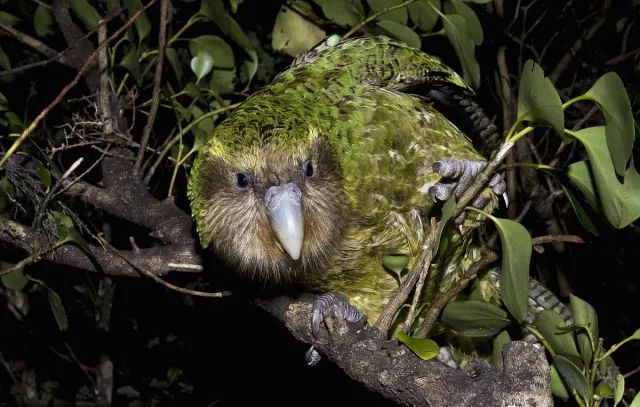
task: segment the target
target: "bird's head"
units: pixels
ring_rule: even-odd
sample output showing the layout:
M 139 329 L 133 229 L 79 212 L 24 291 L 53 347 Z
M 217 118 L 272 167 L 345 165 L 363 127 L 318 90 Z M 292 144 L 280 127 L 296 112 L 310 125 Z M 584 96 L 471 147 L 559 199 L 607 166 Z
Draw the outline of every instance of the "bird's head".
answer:
M 322 136 L 312 129 L 306 129 L 304 135 L 287 134 L 291 130 L 263 130 L 235 126 L 231 123 L 221 125 L 197 158 L 189 183 L 189 194 L 202 245 L 213 248 L 222 259 L 242 274 L 269 282 L 282 282 L 293 281 L 308 273 L 320 272 L 331 260 L 340 244 L 346 225 L 348 205 L 343 185 L 340 165 L 335 152 Z

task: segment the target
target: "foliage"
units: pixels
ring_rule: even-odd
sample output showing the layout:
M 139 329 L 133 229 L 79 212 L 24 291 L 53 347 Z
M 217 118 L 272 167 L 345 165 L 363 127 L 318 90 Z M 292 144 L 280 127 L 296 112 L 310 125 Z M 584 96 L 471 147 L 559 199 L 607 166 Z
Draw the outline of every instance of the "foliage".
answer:
M 243 99 L 266 83 L 290 62 L 290 57 L 310 48 L 327 35 L 387 35 L 441 56 L 451 65 L 459 66 L 466 81 L 485 95 L 493 72 L 478 60 L 479 51 L 495 34 L 484 23 L 493 19 L 491 1 L 429 0 L 321 0 L 284 2 L 272 13 L 256 22 L 257 1 L 184 0 L 172 2 L 165 51 L 165 68 L 160 86 L 160 110 L 148 149 L 141 164 L 141 177 L 157 198 L 172 198 L 184 204 L 184 182 L 192 160 L 218 122 Z M 47 237 L 46 244 L 29 254 L 1 247 L 2 293 L 17 320 L 26 325 L 30 298 L 35 307 L 46 308 L 49 322 L 61 331 L 73 332 L 85 316 L 98 316 L 104 280 L 93 275 L 66 288 L 44 269 L 42 259 L 61 246 L 72 245 L 88 252 L 88 244 L 102 245 L 103 240 L 120 249 L 128 246 L 129 231 L 113 231 L 119 223 L 75 200 L 64 198 L 65 181 L 81 174 L 92 181 L 100 178 L 96 167 L 114 144 L 137 150 L 142 128 L 150 113 L 157 56 L 158 6 L 144 10 L 125 34 L 108 44 L 108 81 L 116 96 L 111 105 L 132 125 L 111 138 L 106 136 L 97 105 L 78 89 L 52 115 L 51 122 L 31 130 L 29 125 L 37 114 L 72 78 L 65 70 L 46 92 L 41 87 L 27 95 L 17 91 L 43 74 L 55 77 L 58 70 L 49 64 L 34 71 L 15 69 L 46 58 L 4 37 L 0 49 L 0 90 L 0 151 L 4 165 L 0 171 L 0 215 L 33 227 Z M 639 128 L 631 106 L 638 103 L 637 89 L 625 89 L 624 80 L 615 72 L 593 74 L 567 93 L 532 60 L 523 62 L 518 83 L 517 113 L 504 142 L 528 141 L 566 147 L 573 152 L 559 163 L 552 154 L 537 163 L 517 163 L 553 176 L 567 198 L 563 203 L 575 212 L 575 219 L 591 234 L 612 234 L 611 229 L 630 228 L 640 215 L 640 178 L 633 158 L 634 128 Z M 579 405 L 598 405 L 605 399 L 626 403 L 628 385 L 621 374 L 614 375 L 614 387 L 604 381 L 614 353 L 640 339 L 639 330 L 605 349 L 595 307 L 573 295 L 569 299 L 575 322 L 568 325 L 553 309 L 538 313 L 533 321 L 526 322 L 531 235 L 545 230 L 529 217 L 521 222 L 491 216 L 502 253 L 501 304 L 482 303 L 466 292 L 445 308 L 439 322 L 464 337 L 492 339 L 494 358 L 499 358 L 505 343 L 515 337 L 513 327 L 525 327 L 543 342 L 553 361 L 551 373 L 554 394 L 561 398 L 573 397 Z M 118 400 L 141 404 L 173 403 L 190 397 L 194 389 L 180 367 L 150 374 L 145 384 L 120 380 L 113 392 Z M 18 30 L 55 47 L 67 40 L 48 3 L 0 1 L 0 25 Z M 71 0 L 69 12 L 82 33 L 93 33 L 104 18 L 111 18 L 107 28 L 110 34 L 147 5 L 147 1 Z M 399 333 L 397 338 L 425 360 L 438 355 L 436 341 Z M 57 400 L 62 377 L 40 381 L 38 391 L 41 403 Z M 389 254 L 382 262 L 402 282 L 406 275 L 407 257 Z M 88 382 L 74 387 L 72 399 L 80 403 L 94 400 Z M 152 245 L 147 234 L 133 231 L 137 244 Z M 29 403 L 16 384 L 13 395 L 16 402 Z M 573 218 L 563 209 L 558 217 L 569 219 L 568 231 L 574 233 Z M 589 120 L 587 104 L 602 113 Z M 20 133 L 29 135 L 27 143 L 16 144 Z M 20 146 L 12 156 L 6 153 L 12 145 Z M 166 336 L 162 345 L 181 340 Z M 99 42 L 89 34 L 88 39 L 95 49 Z M 124 12 L 111 14 L 112 7 L 119 7 Z M 640 404 L 637 396 L 629 405 Z M 630 23 L 621 19 L 621 28 Z M 584 119 L 579 129 L 572 127 Z

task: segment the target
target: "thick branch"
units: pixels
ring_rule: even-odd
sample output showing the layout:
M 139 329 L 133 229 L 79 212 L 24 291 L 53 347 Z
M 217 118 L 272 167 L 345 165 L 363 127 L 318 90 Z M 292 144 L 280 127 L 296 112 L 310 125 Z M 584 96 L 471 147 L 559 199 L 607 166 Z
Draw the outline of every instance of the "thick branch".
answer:
M 42 258 L 58 264 L 70 266 L 89 271 L 100 271 L 106 274 L 125 276 L 138 276 L 142 275 L 136 270 L 148 270 L 157 275 L 163 275 L 171 271 L 198 272 L 202 270 L 201 261 L 194 244 L 175 244 L 120 252 L 122 257 L 115 256 L 107 249 L 97 246 L 87 245 L 84 250 L 74 244 L 67 244 L 47 253 L 47 250 L 51 244 L 45 235 L 18 223 L 0 216 L 0 241 L 19 247 L 37 259 Z
M 323 334 L 318 340 L 311 335 L 309 320 L 313 296 L 308 295 L 296 301 L 286 297 L 258 301 L 258 305 L 282 321 L 296 338 L 312 345 L 354 379 L 363 383 L 369 388 L 400 404 L 427 406 L 492 406 L 503 405 L 526 406 L 553 406 L 550 390 L 549 368 L 542 348 L 522 342 L 513 342 L 505 347 L 502 362 L 490 367 L 482 363 L 472 372 L 451 368 L 435 360 L 423 361 L 410 351 L 397 343 L 377 339 L 377 332 L 371 328 L 356 331 L 342 320 L 329 317 L 328 325 L 332 327 L 331 335 Z

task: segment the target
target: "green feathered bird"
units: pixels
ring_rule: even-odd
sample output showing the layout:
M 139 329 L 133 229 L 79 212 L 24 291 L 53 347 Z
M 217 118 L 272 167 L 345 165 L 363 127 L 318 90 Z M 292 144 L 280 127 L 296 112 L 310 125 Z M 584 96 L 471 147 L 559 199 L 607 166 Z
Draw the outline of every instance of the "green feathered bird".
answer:
M 421 248 L 430 223 L 425 219 L 436 214 L 441 202 L 462 191 L 486 163 L 463 132 L 437 109 L 457 111 L 479 133 L 495 130 L 470 98 L 473 93 L 457 74 L 434 57 L 396 41 L 381 37 L 341 41 L 331 37 L 298 59 L 267 86 L 250 97 L 217 126 L 198 155 L 191 172 L 188 192 L 202 247 L 212 247 L 219 257 L 243 276 L 276 284 L 296 283 L 314 291 L 342 294 L 373 323 L 398 285 L 397 277 L 382 265 L 385 255 L 400 254 L 407 257 L 410 265 Z M 450 281 L 472 263 L 471 234 L 479 222 L 470 216 L 449 233 L 447 249 L 439 257 L 432 281 Z M 498 200 L 488 189 L 475 204 L 491 211 Z M 321 314 L 345 297 L 331 295 L 320 298 L 319 309 Z M 358 318 L 347 304 L 342 311 L 346 318 Z M 503 187 L 495 182 L 495 193 Z

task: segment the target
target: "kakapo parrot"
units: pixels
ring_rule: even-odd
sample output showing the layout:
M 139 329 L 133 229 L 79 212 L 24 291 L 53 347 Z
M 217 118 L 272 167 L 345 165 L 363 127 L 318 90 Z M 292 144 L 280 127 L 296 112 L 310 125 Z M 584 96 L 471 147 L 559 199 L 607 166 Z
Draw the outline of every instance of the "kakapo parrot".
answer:
M 334 308 L 350 321 L 365 317 L 373 323 L 398 286 L 397 277 L 383 266 L 383 256 L 397 253 L 407 256 L 410 265 L 421 249 L 429 226 L 428 217 L 436 214 L 441 202 L 464 191 L 486 164 L 466 134 L 448 118 L 457 114 L 459 127 L 469 127 L 468 133 L 485 137 L 497 131 L 472 98 L 473 92 L 456 73 L 433 56 L 386 37 L 371 37 L 346 40 L 330 37 L 297 59 L 268 85 L 247 99 L 217 126 L 196 158 L 189 179 L 188 193 L 202 247 L 212 247 L 215 253 L 242 276 L 282 287 L 292 283 L 322 294 L 313 307 L 312 327 L 315 333 L 327 313 Z M 480 219 L 470 215 L 453 228 L 445 254 L 436 262 L 440 281 L 453 278 L 472 264 L 472 234 Z M 473 204 L 491 212 L 505 188 L 502 178 L 497 176 Z

